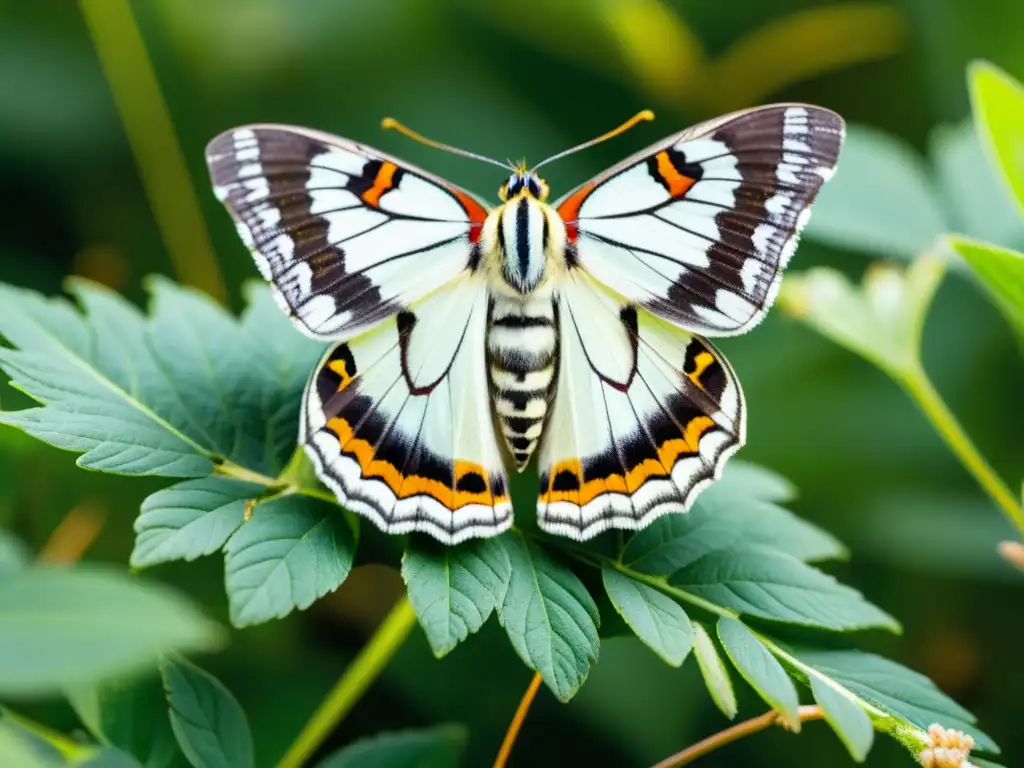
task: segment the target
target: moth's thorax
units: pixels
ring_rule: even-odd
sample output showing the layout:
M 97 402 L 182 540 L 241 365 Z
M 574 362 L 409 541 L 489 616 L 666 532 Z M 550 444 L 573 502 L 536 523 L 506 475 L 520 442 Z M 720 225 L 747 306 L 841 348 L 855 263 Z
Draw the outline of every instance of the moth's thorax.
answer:
M 553 266 L 557 265 L 564 252 L 566 240 L 565 228 L 557 211 L 525 190 L 509 199 L 490 213 L 484 225 L 481 236 L 485 253 L 491 254 L 497 278 L 517 295 L 529 295 L 546 283 L 551 276 Z

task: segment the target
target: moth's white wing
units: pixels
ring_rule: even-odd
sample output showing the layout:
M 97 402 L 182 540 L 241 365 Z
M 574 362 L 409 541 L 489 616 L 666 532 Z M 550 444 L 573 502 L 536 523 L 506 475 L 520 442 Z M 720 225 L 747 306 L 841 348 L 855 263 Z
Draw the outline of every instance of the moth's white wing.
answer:
M 583 540 L 610 528 L 640 529 L 662 514 L 687 511 L 699 491 L 718 477 L 727 458 L 741 446 L 745 438 L 745 407 L 740 384 L 726 361 L 708 341 L 672 325 L 620 298 L 581 271 L 574 269 L 559 287 L 560 351 L 558 388 L 539 453 L 540 491 L 537 520 L 543 530 Z
M 250 125 L 228 131 L 211 140 L 205 153 L 216 195 L 226 206 L 263 275 L 273 285 L 278 302 L 306 334 L 323 339 L 347 338 L 398 312 L 466 270 L 472 270 L 474 250 L 487 211 L 474 197 L 441 179 L 369 147 L 323 133 L 290 126 Z
M 488 293 L 481 277 L 456 280 L 359 337 L 333 347 L 321 362 L 305 393 L 300 438 L 319 475 L 345 506 L 364 516 L 388 533 L 425 532 L 447 544 L 499 534 L 512 524 L 512 512 L 502 460 L 492 421 L 485 352 Z
M 697 125 L 635 155 L 565 196 L 556 206 L 568 229 L 570 265 L 583 269 L 636 304 L 681 327 L 701 334 L 725 336 L 744 332 L 760 321 L 775 299 L 783 270 L 791 256 L 819 189 L 833 173 L 844 134 L 844 121 L 831 111 L 809 105 L 781 104 L 747 110 Z

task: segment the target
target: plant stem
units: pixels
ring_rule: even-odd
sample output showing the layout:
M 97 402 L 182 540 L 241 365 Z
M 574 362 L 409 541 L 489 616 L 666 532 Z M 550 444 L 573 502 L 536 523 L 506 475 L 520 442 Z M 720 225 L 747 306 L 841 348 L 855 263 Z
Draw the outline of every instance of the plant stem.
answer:
M 77 562 L 99 534 L 104 522 L 105 514 L 101 508 L 86 504 L 81 504 L 71 509 L 50 535 L 37 556 L 39 561 L 69 564 Z
M 780 722 L 778 712 L 772 710 L 762 715 L 732 726 L 662 760 L 651 768 L 678 768 L 689 764 L 701 757 L 725 745 L 744 737 L 761 731 Z M 824 718 L 824 713 L 820 706 L 801 706 L 798 711 L 799 720 L 803 722 Z
M 80 0 L 79 5 L 118 110 L 148 199 L 175 271 L 182 281 L 201 289 L 220 302 L 227 303 L 228 295 L 187 169 L 187 164 L 143 40 L 127 0 Z
M 494 763 L 493 768 L 504 768 L 531 705 L 541 684 L 542 680 L 540 673 L 535 673 L 526 691 L 523 696 L 511 722 Z
M 94 745 L 82 744 L 68 736 L 3 707 L 0 711 L 0 720 L 9 720 L 38 738 L 46 742 L 60 753 L 62 757 L 69 761 L 76 762 L 86 759 L 98 748 Z
M 1008 488 L 985 460 L 934 387 L 923 368 L 918 366 L 902 376 L 899 380 L 954 453 L 1015 527 L 1024 535 L 1024 511 L 1012 491 Z
M 279 763 L 276 768 L 299 768 L 342 720 L 384 668 L 405 639 L 415 623 L 415 615 L 407 597 L 403 596 L 395 604 L 367 643 L 317 709 Z

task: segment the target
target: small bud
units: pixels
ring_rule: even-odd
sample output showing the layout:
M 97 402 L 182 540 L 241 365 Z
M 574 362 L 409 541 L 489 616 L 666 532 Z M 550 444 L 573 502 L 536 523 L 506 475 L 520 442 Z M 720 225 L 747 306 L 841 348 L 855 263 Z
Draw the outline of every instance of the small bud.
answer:
M 1004 541 L 999 543 L 998 548 L 999 553 L 1005 560 L 1019 569 L 1024 570 L 1024 544 L 1014 541 Z
M 953 729 L 946 729 L 935 723 L 929 726 L 927 733 L 927 747 L 918 754 L 918 760 L 924 768 L 971 768 L 968 758 L 970 750 L 975 745 L 972 737 L 960 731 Z

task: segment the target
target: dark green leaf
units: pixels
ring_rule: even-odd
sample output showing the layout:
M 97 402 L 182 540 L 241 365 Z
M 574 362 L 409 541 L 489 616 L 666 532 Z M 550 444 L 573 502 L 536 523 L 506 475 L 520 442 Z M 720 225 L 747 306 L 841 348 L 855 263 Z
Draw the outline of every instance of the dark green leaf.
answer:
M 153 494 L 143 502 L 140 515 L 135 522 L 136 539 L 130 563 L 137 568 L 173 560 L 192 560 L 219 550 L 243 521 L 246 500 L 256 498 L 266 487 L 223 477 L 211 476 L 182 482 Z
M 690 620 L 681 606 L 663 593 L 606 565 L 602 570 L 602 578 L 607 593 L 616 610 L 635 633 L 638 638 L 669 664 L 676 667 L 681 666 L 692 647 L 694 638 Z
M 114 747 L 101 747 L 80 762 L 75 762 L 75 768 L 140 768 L 140 763 L 131 755 Z
M 9 308 L 0 318 L 0 332 L 16 349 L 0 349 L 0 364 L 12 377 L 12 383 L 43 403 L 42 407 L 3 413 L 0 418 L 56 446 L 83 453 L 77 463 L 93 469 L 130 474 L 156 474 L 174 477 L 203 476 L 212 470 L 211 457 L 222 456 L 257 472 L 275 475 L 293 452 L 301 388 L 323 347 L 290 328 L 287 319 L 268 301 L 266 289 L 250 292 L 250 306 L 240 323 L 203 295 L 160 279 L 149 282 L 153 297 L 153 316 L 148 318 L 110 290 L 79 280 L 71 285 L 84 310 L 84 315 L 62 299 L 47 300 L 32 293 L 0 285 L 0 303 Z
M 811 676 L 809 681 L 815 701 L 822 707 L 827 721 L 847 748 L 855 762 L 864 762 L 874 740 L 874 731 L 870 718 L 856 701 L 851 697 L 845 689 L 837 689 L 819 678 Z
M 840 584 L 832 577 L 792 557 L 761 546 L 739 546 L 711 553 L 670 577 L 670 583 L 692 594 L 742 614 L 791 623 L 836 630 L 846 630 L 877 627 L 898 631 L 899 625 L 892 617 L 866 601 L 856 590 Z
M 494 539 L 476 539 L 454 547 L 437 546 L 431 541 L 413 537 L 406 548 L 402 562 L 402 575 L 408 587 L 408 596 L 436 657 L 442 657 L 482 626 L 492 612 L 501 604 L 511 573 L 509 557 L 501 542 Z
M 592 662 L 597 660 L 599 642 L 598 631 L 600 620 L 598 609 L 589 593 L 573 572 L 516 532 L 509 532 L 500 538 L 508 553 L 511 565 L 511 577 L 503 603 L 499 608 L 499 618 L 518 654 L 529 667 L 540 673 L 549 687 L 561 701 L 569 701 L 584 682 Z
M 456 768 L 467 741 L 467 732 L 462 726 L 442 725 L 431 728 L 382 733 L 358 740 L 335 752 L 318 764 L 317 768 Z
M 301 495 L 289 495 L 256 505 L 250 519 L 228 541 L 226 547 L 226 582 L 232 623 L 240 627 L 282 617 L 294 610 L 307 608 L 317 599 L 334 590 L 345 580 L 352 566 L 356 546 L 353 532 L 339 508 L 324 501 Z
M 184 598 L 162 586 L 101 569 L 69 569 L 34 567 L 5 577 L 0 594 L 0 686 L 4 694 L 57 694 L 65 686 L 101 680 L 155 666 L 159 653 L 208 649 L 220 644 L 222 632 Z
M 693 622 L 694 636 L 694 652 L 706 687 L 718 709 L 730 720 L 734 718 L 738 710 L 735 694 L 728 671 L 719 654 L 712 639 L 701 623 Z
M 798 715 L 799 701 L 794 684 L 782 666 L 771 653 L 743 623 L 734 618 L 722 617 L 717 624 L 718 635 L 727 655 L 744 678 L 773 709 L 777 710 L 790 730 L 799 731 L 801 723 Z
M 999 308 L 1020 337 L 1024 340 L 1024 254 L 998 247 L 994 245 L 951 236 L 950 243 L 972 268 L 995 305 Z
M 160 666 L 169 705 L 171 726 L 181 749 L 191 764 L 197 768 L 247 768 L 253 765 L 253 741 L 244 712 L 232 694 L 214 677 L 183 659 L 166 660 Z
M 160 677 L 154 674 L 133 680 L 110 681 L 90 686 L 77 686 L 67 691 L 67 697 L 83 724 L 100 743 L 116 747 L 133 756 L 146 768 L 167 768 L 187 765 L 172 732 L 168 714 L 166 697 Z
M 826 650 L 819 651 L 791 649 L 796 660 L 840 685 L 870 704 L 923 730 L 936 721 L 944 727 L 965 731 L 974 737 L 980 750 L 998 753 L 998 748 L 989 737 L 974 726 L 975 719 L 973 715 L 940 692 L 928 678 L 896 663 L 876 655 L 849 650 L 836 651 Z

